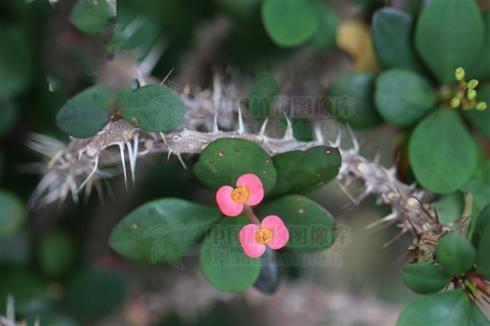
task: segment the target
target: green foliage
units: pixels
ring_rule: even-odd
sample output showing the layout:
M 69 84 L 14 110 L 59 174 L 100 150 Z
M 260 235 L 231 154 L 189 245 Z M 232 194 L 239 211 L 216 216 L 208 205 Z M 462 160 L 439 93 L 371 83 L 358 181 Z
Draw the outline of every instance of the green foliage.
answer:
M 451 111 L 445 108 L 439 108 L 428 116 L 418 124 L 411 137 L 409 145 L 409 151 L 410 161 L 414 172 L 417 179 L 424 188 L 436 193 L 451 193 L 458 189 L 470 179 L 476 167 L 478 154 L 476 145 L 459 117 L 455 111 Z
M 15 308 L 18 313 L 34 313 L 47 303 L 47 291 L 46 286 L 40 277 L 36 273 L 23 269 L 8 269 L 2 268 L 0 271 L 0 277 L 2 281 L 0 283 L 0 302 L 7 302 L 8 295 L 12 295 L 15 299 Z M 0 309 L 0 314 L 2 314 L 3 306 Z
M 274 100 L 275 96 L 277 96 L 279 91 L 279 84 L 271 73 L 263 73 L 256 78 L 251 85 L 249 95 L 250 99 L 249 108 L 249 113 L 255 118 L 260 119 L 267 118 L 269 115 L 271 106 Z
M 477 164 L 477 167 L 469 181 L 460 189 L 466 193 L 471 193 L 473 198 L 472 217 L 473 221 L 477 218 L 480 213 L 485 206 L 490 203 L 490 163 L 486 157 L 485 153 L 480 153 Z M 474 228 L 475 224 L 476 223 L 472 223 L 470 231 Z
M 462 215 L 464 208 L 464 198 L 463 193 L 458 191 L 450 194 L 441 196 L 438 200 L 433 203 L 434 210 L 436 209 L 440 224 L 447 225 L 451 223 L 455 223 Z
M 480 239 L 481 238 L 484 231 L 490 223 L 490 205 L 486 205 L 477 217 L 478 218 L 472 220 L 475 224 L 474 233 L 473 231 L 472 240 L 473 244 L 478 248 Z
M 31 81 L 32 75 L 31 49 L 25 33 L 21 27 L 13 25 L 6 25 L 0 24 L 0 44 L 3 44 L 0 48 L 0 98 L 7 98 L 13 96 L 17 96 L 25 90 Z
M 320 146 L 304 151 L 291 151 L 273 156 L 273 163 L 277 173 L 277 181 L 272 194 L 276 195 L 288 193 L 299 193 L 307 191 L 331 181 L 337 174 L 341 164 L 341 158 L 338 149 L 324 146 Z
M 420 70 L 420 64 L 412 45 L 412 41 L 413 19 L 410 14 L 395 8 L 388 7 L 379 10 L 374 14 L 372 22 L 373 41 L 378 59 L 381 65 L 388 68 L 399 68 L 416 70 Z
M 149 85 L 134 90 L 130 92 L 124 93 L 120 96 L 121 111 L 121 115 L 128 121 L 142 129 L 148 131 L 156 131 L 168 132 L 177 128 L 184 121 L 185 106 L 181 98 L 176 92 L 165 86 L 157 85 Z
M 42 238 L 39 249 L 39 256 L 40 264 L 45 274 L 54 277 L 58 277 L 64 274 L 75 259 L 76 249 L 72 238 L 67 232 L 60 230 L 52 230 Z
M 103 32 L 107 30 L 112 20 L 116 17 L 115 8 L 111 8 L 111 6 L 107 0 L 78 0 L 78 1 L 73 8 L 69 18 L 70 22 L 81 31 L 88 34 L 95 34 Z
M 483 275 L 487 280 L 490 279 L 490 256 L 488 252 L 490 245 L 490 223 L 482 221 L 479 226 L 483 229 L 476 229 L 479 231 L 478 248 L 476 258 L 477 271 Z M 489 213 L 484 211 L 486 215 Z M 479 216 L 482 217 L 482 215 Z
M 367 128 L 376 126 L 382 121 L 375 109 L 373 97 L 375 82 L 375 75 L 368 73 L 351 73 L 335 81 L 329 89 L 329 95 L 333 101 L 329 105 L 329 110 L 337 120 L 348 123 L 355 128 Z
M 271 157 L 258 145 L 252 142 L 241 139 L 218 139 L 207 146 L 202 152 L 197 163 L 194 166 L 194 174 L 204 185 L 212 189 L 217 189 L 224 185 L 228 185 L 235 186 L 236 179 L 245 173 L 252 173 L 258 176 L 262 182 L 266 193 L 270 192 L 274 187 L 277 178 L 276 171 L 273 165 Z
M 2 118 L 0 120 L 0 138 L 8 133 L 15 123 L 17 118 L 17 109 L 14 103 L 10 101 L 0 99 L 0 113 L 2 114 Z
M 490 80 L 490 62 L 488 59 L 490 56 L 490 11 L 485 11 L 487 12 L 482 12 L 484 25 L 484 40 L 479 54 L 473 64 L 470 70 L 471 75 L 477 78 L 486 80 Z M 490 103 L 490 101 L 486 103 Z
M 239 242 L 239 230 L 247 223 L 247 219 L 243 215 L 236 218 L 223 218 L 217 223 L 213 227 L 203 243 L 199 258 L 201 268 L 203 273 L 210 283 L 214 285 L 217 289 L 224 291 L 242 291 L 252 286 L 259 276 L 261 267 L 261 260 L 250 258 L 244 254 Z
M 131 259 L 155 264 L 159 263 L 172 262 L 189 251 L 194 244 L 221 216 L 218 210 L 180 199 L 167 198 L 146 203 L 132 212 L 119 222 L 112 233 L 110 243 L 111 247 L 122 256 Z
M 332 47 L 336 44 L 336 37 L 338 20 L 333 10 L 326 4 L 322 2 L 318 2 L 317 6 L 317 10 L 319 17 L 319 26 L 316 31 L 313 35 L 311 42 L 313 46 L 320 50 L 326 50 Z
M 316 7 L 312 1 L 306 0 L 264 0 L 262 7 L 262 17 L 263 23 L 267 32 L 273 41 L 278 45 L 282 47 L 290 47 L 298 45 L 306 41 L 312 37 L 317 30 L 320 24 L 320 19 Z
M 474 110 L 470 110 L 465 112 L 465 117 L 467 117 L 470 121 L 486 138 L 490 140 L 490 109 L 487 109 L 483 111 Z M 479 101 L 484 101 L 490 104 L 490 85 L 485 85 L 479 88 L 477 97 Z
M 431 263 L 417 263 L 415 264 L 410 264 L 405 266 L 402 272 L 402 278 L 405 285 L 416 293 L 423 294 L 428 294 L 438 292 L 444 288 L 449 283 L 451 276 L 433 264 Z
M 409 125 L 415 122 L 425 115 L 436 102 L 436 95 L 428 81 L 427 81 L 416 73 L 408 70 L 396 69 L 392 69 L 382 73 L 378 78 L 376 82 L 375 100 L 376 106 L 380 114 L 386 121 L 397 125 L 404 126 Z
M 27 213 L 23 203 L 14 195 L 6 191 L 0 190 L 0 239 L 2 239 L 10 236 L 16 232 L 21 228 L 27 217 Z
M 115 98 L 111 92 L 106 88 L 99 85 L 95 85 L 79 93 L 72 98 L 61 108 L 56 117 L 56 124 L 60 129 L 74 137 L 79 138 L 87 138 L 99 132 L 109 121 L 110 115 L 110 111 L 114 103 Z
M 289 231 L 290 237 L 286 248 L 292 251 L 299 252 L 312 252 L 322 250 L 331 246 L 334 242 L 336 237 L 335 230 L 335 223 L 329 212 L 319 205 L 306 197 L 298 195 L 286 195 L 262 205 L 258 208 L 259 214 L 262 218 L 268 215 L 277 215 L 281 217 L 285 223 Z
M 482 18 L 475 0 L 432 0 L 426 4 L 420 15 L 416 29 L 415 40 L 415 44 L 419 54 L 432 71 L 433 71 L 442 83 L 451 83 L 454 79 L 454 70 L 459 67 L 469 68 L 479 53 L 482 43 L 484 28 Z
M 474 264 L 476 257 L 476 251 L 470 242 L 460 235 L 456 233 L 449 233 L 440 239 L 436 249 L 436 257 L 437 261 L 442 267 L 446 271 L 452 275 L 458 275 L 467 272 Z
M 439 325 L 455 326 L 470 325 L 471 311 L 471 304 L 466 294 L 460 290 L 454 290 L 443 293 L 434 294 L 417 299 L 411 302 L 402 312 L 397 322 L 397 326 L 416 326 Z
M 120 274 L 96 268 L 91 268 L 82 271 L 75 277 L 67 288 L 66 297 L 66 304 L 67 308 L 82 319 L 94 319 L 110 312 L 123 303 L 126 292 L 126 280 Z

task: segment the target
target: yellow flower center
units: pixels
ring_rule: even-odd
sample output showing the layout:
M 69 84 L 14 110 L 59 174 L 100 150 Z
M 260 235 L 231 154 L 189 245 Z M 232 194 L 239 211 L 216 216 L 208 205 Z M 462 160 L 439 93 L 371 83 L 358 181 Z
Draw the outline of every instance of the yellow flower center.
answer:
M 272 240 L 272 232 L 270 228 L 266 228 L 264 227 L 265 228 L 260 228 L 257 232 L 255 236 L 256 241 L 260 244 L 266 244 Z
M 242 204 L 246 202 L 249 196 L 249 192 L 247 188 L 245 186 L 241 185 L 239 186 L 233 190 L 231 196 L 232 196 L 232 200 L 236 203 Z

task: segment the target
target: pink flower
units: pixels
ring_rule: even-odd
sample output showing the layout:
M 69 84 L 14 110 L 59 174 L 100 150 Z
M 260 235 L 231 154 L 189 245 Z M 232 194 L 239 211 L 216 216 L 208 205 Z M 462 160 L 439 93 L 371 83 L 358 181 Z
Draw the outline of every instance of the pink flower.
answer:
M 236 182 L 236 188 L 229 186 L 223 186 L 219 188 L 216 194 L 216 201 L 222 213 L 227 216 L 234 217 L 240 215 L 244 209 L 244 205 L 254 206 L 260 203 L 264 196 L 264 189 L 260 178 L 253 174 L 248 173 L 239 177 Z
M 244 253 L 251 258 L 257 258 L 263 255 L 267 246 L 272 249 L 279 249 L 285 246 L 289 239 L 289 232 L 281 218 L 275 215 L 269 215 L 263 219 L 260 225 L 252 224 L 247 224 L 240 230 L 239 237 Z

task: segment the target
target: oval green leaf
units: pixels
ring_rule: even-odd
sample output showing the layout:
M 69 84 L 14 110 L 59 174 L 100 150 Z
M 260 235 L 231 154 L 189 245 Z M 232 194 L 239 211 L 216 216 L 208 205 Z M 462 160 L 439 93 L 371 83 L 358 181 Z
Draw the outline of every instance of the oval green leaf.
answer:
M 475 78 L 486 80 L 490 80 L 490 60 L 487 59 L 490 57 L 490 11 L 485 11 L 487 12 L 482 12 L 484 24 L 484 39 L 482 47 L 479 54 L 473 63 L 472 67 L 469 71 L 469 75 Z
M 472 220 L 473 223 L 475 223 L 474 231 L 472 237 L 472 241 L 474 245 L 478 248 L 479 247 L 478 245 L 483 233 L 487 227 L 490 223 L 490 204 L 487 204 L 481 211 L 477 218 Z M 476 224 L 475 222 L 476 219 Z
M 417 299 L 411 302 L 402 312 L 397 322 L 397 326 L 418 326 L 439 325 L 454 326 L 469 325 L 470 316 L 470 301 L 465 293 L 460 290 L 454 290 L 443 293 L 434 294 Z
M 329 89 L 329 96 L 328 111 L 338 120 L 349 124 L 354 128 L 367 128 L 376 126 L 380 124 L 381 120 L 374 106 L 374 100 L 375 76 L 369 73 L 353 73 L 336 80 Z
M 412 135 L 409 144 L 409 155 L 412 168 L 417 179 L 424 188 L 436 193 L 450 193 L 455 191 L 468 181 L 476 168 L 478 155 L 477 147 L 474 141 L 465 127 L 457 113 L 444 108 L 441 108 L 431 114 L 419 123 Z
M 121 255 L 131 260 L 142 261 L 155 264 L 160 263 L 173 262 L 189 251 L 194 244 L 221 216 L 218 210 L 194 203 L 179 199 L 167 198 L 147 203 L 133 211 L 118 223 L 111 235 L 110 244 L 113 249 Z
M 4 191 L 0 191 L 0 239 L 8 237 L 12 235 L 19 230 L 25 221 L 27 216 L 27 212 L 23 203 L 14 195 L 8 192 Z
M 464 208 L 464 197 L 463 193 L 458 191 L 451 194 L 441 196 L 438 200 L 433 203 L 433 206 L 437 213 L 440 224 L 448 225 L 457 221 L 462 215 Z
M 107 30 L 111 22 L 116 16 L 115 10 L 111 6 L 107 0 L 78 0 L 73 8 L 69 18 L 70 22 L 78 29 L 83 32 L 89 34 L 95 34 L 103 32 Z
M 317 5 L 317 10 L 320 17 L 319 27 L 318 27 L 311 40 L 311 44 L 320 50 L 326 50 L 333 47 L 336 43 L 337 29 L 338 20 L 336 15 L 334 11 L 326 4 L 320 1 Z
M 148 85 L 123 94 L 120 99 L 122 117 L 142 129 L 147 131 L 160 132 L 168 132 L 177 128 L 184 120 L 185 106 L 179 94 L 167 87 L 158 85 Z
M 436 102 L 436 95 L 428 81 L 427 81 L 416 73 L 408 70 L 398 69 L 392 69 L 382 73 L 378 78 L 376 82 L 375 101 L 378 111 L 385 120 L 399 126 L 406 126 L 415 122 L 425 115 Z
M 490 256 L 489 252 L 490 246 L 490 223 L 486 223 L 483 228 L 480 232 L 478 244 L 478 248 L 476 261 L 476 265 L 477 271 L 483 275 L 487 280 L 490 279 Z
M 303 196 L 297 195 L 286 195 L 262 205 L 258 208 L 259 216 L 263 218 L 268 215 L 277 215 L 281 217 L 288 228 L 290 237 L 286 248 L 296 252 L 312 252 L 322 250 L 331 246 L 335 241 L 336 236 L 335 229 L 335 221 L 328 211 L 313 201 Z
M 376 53 L 380 64 L 384 67 L 392 68 L 392 67 L 416 70 L 421 70 L 420 65 L 412 45 L 412 41 L 413 19 L 410 14 L 395 8 L 387 7 L 379 10 L 374 14 L 372 22 L 373 40 Z
M 486 138 L 490 140 L 490 108 L 485 109 L 487 110 L 481 111 L 473 110 L 469 110 L 464 112 L 465 115 L 470 121 Z M 477 100 L 486 102 L 489 107 L 490 105 L 490 85 L 485 85 L 477 89 Z
M 241 247 L 239 240 L 239 231 L 248 221 L 243 215 L 233 219 L 227 218 L 223 218 L 217 223 L 213 227 L 203 243 L 199 258 L 201 268 L 203 273 L 210 283 L 218 289 L 222 291 L 228 291 L 233 292 L 245 290 L 253 285 L 259 276 L 261 268 L 261 259 L 252 259 L 245 255 Z
M 436 259 L 443 269 L 452 275 L 458 275 L 466 272 L 472 267 L 475 262 L 476 256 L 476 251 L 470 242 L 459 234 L 453 232 L 446 235 L 441 238 L 436 248 Z
M 269 73 L 263 73 L 257 77 L 251 85 L 250 90 L 249 97 L 249 111 L 250 115 L 257 119 L 264 119 L 269 117 L 270 109 L 275 97 L 279 91 L 279 85 L 273 75 Z
M 451 278 L 451 276 L 431 263 L 418 263 L 416 264 L 410 264 L 405 266 L 402 272 L 402 278 L 405 285 L 413 291 L 420 294 L 428 294 L 437 292 L 443 289 L 447 285 Z
M 270 156 L 258 145 L 250 141 L 239 139 L 218 139 L 207 146 L 202 152 L 193 170 L 197 178 L 206 186 L 214 190 L 224 185 L 234 186 L 237 179 L 242 175 L 248 173 L 252 173 L 258 176 L 261 180 L 264 186 L 265 193 L 271 192 L 276 182 L 277 176 Z
M 296 193 L 304 192 L 325 184 L 335 178 L 340 168 L 341 162 L 340 154 L 338 149 L 324 146 L 320 146 L 304 151 L 291 151 L 273 156 L 274 166 L 277 172 L 277 182 L 272 194 L 276 195 L 295 192 Z
M 262 6 L 262 20 L 268 34 L 275 43 L 282 47 L 292 47 L 300 44 L 311 38 L 320 25 L 320 18 L 312 1 L 298 0 L 265 0 Z
M 100 85 L 95 85 L 81 92 L 66 102 L 57 114 L 56 119 L 56 123 L 59 128 L 70 135 L 77 138 L 87 138 L 97 133 L 109 122 L 110 116 L 109 116 L 111 107 L 114 103 L 114 96 L 108 89 Z
M 484 29 L 483 21 L 477 3 L 473 0 L 432 0 L 426 4 L 419 17 L 416 28 L 415 40 L 415 44 L 419 54 L 432 71 L 433 71 L 442 83 L 450 83 L 454 81 L 454 72 L 456 68 L 462 67 L 468 70 L 481 49 Z

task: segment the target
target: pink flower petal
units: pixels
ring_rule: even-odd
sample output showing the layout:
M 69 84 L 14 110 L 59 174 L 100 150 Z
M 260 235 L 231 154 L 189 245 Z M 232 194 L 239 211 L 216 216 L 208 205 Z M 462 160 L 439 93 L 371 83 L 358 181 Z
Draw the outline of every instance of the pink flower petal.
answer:
M 266 249 L 266 246 L 257 242 L 255 238 L 256 234 L 259 229 L 259 226 L 254 224 L 247 224 L 240 230 L 239 237 L 244 253 L 248 256 L 252 258 L 257 258 L 263 255 Z
M 219 208 L 223 214 L 227 216 L 234 217 L 240 215 L 243 210 L 244 205 L 234 202 L 231 195 L 233 190 L 233 188 L 229 186 L 223 186 L 219 188 L 216 194 L 216 201 Z
M 260 203 L 264 196 L 264 190 L 263 185 L 260 178 L 253 174 L 249 173 L 243 175 L 238 178 L 236 182 L 237 186 L 245 186 L 249 192 L 249 196 L 246 202 L 249 206 L 254 206 Z
M 287 228 L 281 218 L 275 215 L 269 215 L 262 220 L 261 226 L 271 229 L 272 233 L 272 240 L 266 245 L 273 249 L 279 249 L 285 246 L 289 239 L 289 232 Z

